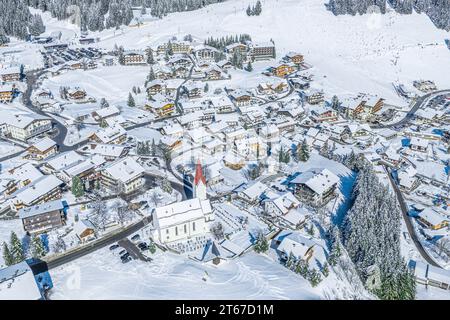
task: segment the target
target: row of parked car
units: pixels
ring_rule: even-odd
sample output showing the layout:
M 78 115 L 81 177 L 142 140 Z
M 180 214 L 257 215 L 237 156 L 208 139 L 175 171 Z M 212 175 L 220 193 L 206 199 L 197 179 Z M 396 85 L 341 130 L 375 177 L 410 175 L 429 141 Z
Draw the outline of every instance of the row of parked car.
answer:
M 141 251 L 145 251 L 149 250 L 149 246 L 145 241 L 141 241 L 139 233 L 130 238 L 133 242 L 137 243 L 136 245 Z M 123 249 L 119 252 L 119 256 L 122 262 L 123 263 L 127 263 L 131 261 L 132 259 L 129 252 L 125 249 Z M 114 244 L 108 248 L 112 251 L 119 249 L 121 246 L 118 244 Z

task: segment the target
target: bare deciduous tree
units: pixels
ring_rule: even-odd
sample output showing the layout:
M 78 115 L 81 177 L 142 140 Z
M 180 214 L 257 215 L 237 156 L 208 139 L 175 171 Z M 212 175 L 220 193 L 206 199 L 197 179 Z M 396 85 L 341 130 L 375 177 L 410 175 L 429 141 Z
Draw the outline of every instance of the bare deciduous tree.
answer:
M 107 224 L 110 216 L 108 209 L 104 201 L 100 200 L 97 200 L 93 202 L 92 207 L 92 211 L 90 217 L 91 221 L 99 228 L 103 230 L 105 230 Z

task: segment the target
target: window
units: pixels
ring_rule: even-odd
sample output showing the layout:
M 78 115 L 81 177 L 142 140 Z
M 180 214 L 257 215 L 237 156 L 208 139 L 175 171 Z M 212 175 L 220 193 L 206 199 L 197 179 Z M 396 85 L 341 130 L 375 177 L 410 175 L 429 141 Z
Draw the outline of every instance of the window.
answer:
M 193 231 L 195 231 L 195 223 L 194 221 L 192 225 Z
M 169 229 L 166 229 L 166 234 L 169 234 Z
M 184 233 L 187 233 L 187 226 L 185 223 L 184 228 Z
M 175 227 L 175 235 L 178 236 L 178 227 Z

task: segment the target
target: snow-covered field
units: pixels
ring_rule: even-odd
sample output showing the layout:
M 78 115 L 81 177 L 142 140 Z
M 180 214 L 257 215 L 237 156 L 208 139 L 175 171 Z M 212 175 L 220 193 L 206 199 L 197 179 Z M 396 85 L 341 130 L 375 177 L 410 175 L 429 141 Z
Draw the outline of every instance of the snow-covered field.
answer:
M 71 71 L 44 81 L 43 86 L 49 89 L 53 92 L 58 93 L 60 86 L 77 87 L 83 88 L 88 95 L 98 99 L 105 98 L 111 103 L 119 103 L 126 102 L 128 94 L 133 86 L 142 86 L 150 69 L 149 67 L 135 66 L 121 66 L 101 67 L 87 71 L 79 70 Z
M 123 265 L 118 258 L 106 248 L 53 271 L 52 276 L 55 286 L 51 295 L 51 299 L 172 299 L 320 299 L 321 295 L 314 290 L 306 280 L 281 266 L 267 257 L 251 253 L 239 259 L 222 263 L 217 267 L 200 264 L 184 257 L 168 253 L 161 254 L 157 252 L 150 263 L 134 261 Z M 201 280 L 207 274 L 206 281 Z

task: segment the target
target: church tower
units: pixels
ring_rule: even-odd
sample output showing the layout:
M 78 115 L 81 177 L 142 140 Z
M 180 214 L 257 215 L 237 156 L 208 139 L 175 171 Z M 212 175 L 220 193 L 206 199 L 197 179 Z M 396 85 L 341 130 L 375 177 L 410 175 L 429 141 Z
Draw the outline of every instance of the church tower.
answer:
M 194 198 L 198 198 L 201 200 L 206 200 L 207 198 L 206 185 L 206 178 L 204 177 L 202 167 L 199 160 L 198 161 L 196 167 L 194 182 L 193 189 L 193 194 Z

